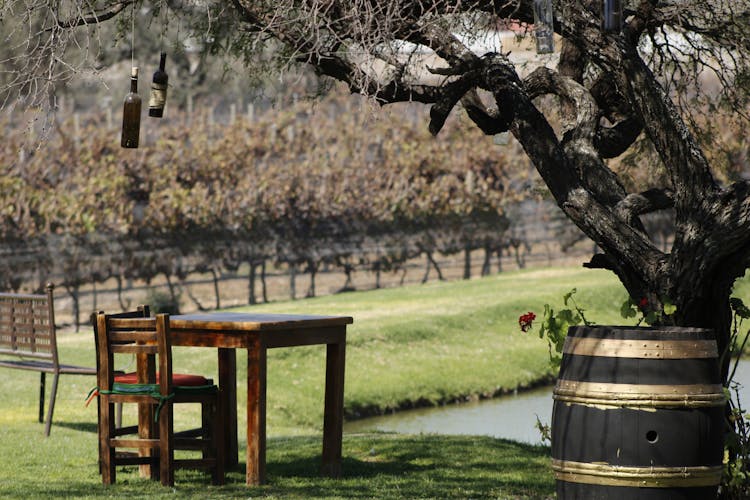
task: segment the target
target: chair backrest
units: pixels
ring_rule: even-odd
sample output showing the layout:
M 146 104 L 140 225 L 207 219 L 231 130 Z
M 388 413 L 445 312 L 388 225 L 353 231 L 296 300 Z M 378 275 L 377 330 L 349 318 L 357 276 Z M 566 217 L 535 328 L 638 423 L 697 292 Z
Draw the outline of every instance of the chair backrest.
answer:
M 112 391 L 116 369 L 115 362 L 115 354 L 133 354 L 137 357 L 142 356 L 156 356 L 159 374 L 159 392 L 166 396 L 172 393 L 171 381 L 172 377 L 172 360 L 169 330 L 169 314 L 159 314 L 152 318 L 124 318 L 97 312 L 95 332 L 97 342 L 98 360 L 98 386 L 100 390 Z
M 128 311 L 107 315 L 111 318 L 146 318 L 150 317 L 150 307 L 147 305 L 139 305 L 135 311 Z M 94 338 L 96 353 L 97 370 L 99 367 L 99 348 L 97 330 L 97 314 L 104 314 L 104 311 L 100 311 L 96 312 L 92 312 L 90 318 L 90 322 L 94 330 Z
M 58 364 L 54 311 L 53 284 L 48 284 L 46 288 L 46 294 L 26 294 L 0 293 L 0 354 L 22 357 L 50 360 L 56 365 Z

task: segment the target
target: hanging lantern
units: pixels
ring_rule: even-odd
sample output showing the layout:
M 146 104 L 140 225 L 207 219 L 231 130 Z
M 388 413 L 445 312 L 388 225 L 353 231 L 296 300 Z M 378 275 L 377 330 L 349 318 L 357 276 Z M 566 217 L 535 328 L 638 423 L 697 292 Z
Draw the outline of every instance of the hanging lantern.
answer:
M 546 54 L 554 52 L 554 46 L 553 11 L 552 0 L 534 0 L 534 31 L 536 42 L 536 50 L 538 54 Z
M 603 0 L 602 27 L 606 32 L 620 32 L 622 27 L 623 13 L 622 0 Z
M 141 99 L 137 92 L 138 71 L 138 67 L 132 67 L 130 92 L 126 95 L 123 105 L 123 115 L 121 145 L 124 148 L 137 148 L 139 141 L 140 120 L 141 110 Z

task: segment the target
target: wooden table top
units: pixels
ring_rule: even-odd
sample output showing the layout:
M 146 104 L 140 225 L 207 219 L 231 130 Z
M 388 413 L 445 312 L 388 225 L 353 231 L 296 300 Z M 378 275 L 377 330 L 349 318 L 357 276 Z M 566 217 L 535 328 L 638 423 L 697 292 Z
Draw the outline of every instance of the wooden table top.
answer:
M 277 314 L 217 312 L 215 313 L 201 313 L 170 316 L 170 329 L 182 329 L 250 331 L 262 331 L 334 326 L 344 325 L 353 323 L 353 318 L 349 316 L 329 316 L 307 315 Z

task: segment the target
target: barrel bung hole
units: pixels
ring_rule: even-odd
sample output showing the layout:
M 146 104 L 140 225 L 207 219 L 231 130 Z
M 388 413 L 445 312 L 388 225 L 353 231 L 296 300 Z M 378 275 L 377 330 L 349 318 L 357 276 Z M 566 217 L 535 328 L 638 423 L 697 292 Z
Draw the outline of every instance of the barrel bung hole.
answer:
M 646 439 L 649 443 L 653 444 L 657 442 L 658 440 L 658 434 L 655 430 L 651 430 L 646 433 Z

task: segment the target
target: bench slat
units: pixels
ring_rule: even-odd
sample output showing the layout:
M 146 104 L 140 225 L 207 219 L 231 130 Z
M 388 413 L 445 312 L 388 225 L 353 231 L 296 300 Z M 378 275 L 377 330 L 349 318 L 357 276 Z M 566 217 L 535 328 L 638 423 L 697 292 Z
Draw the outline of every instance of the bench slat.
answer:
M 42 359 L 52 359 L 52 354 L 43 352 L 25 352 L 27 351 L 20 352 L 16 350 L 0 348 L 0 354 L 18 357 L 26 357 Z
M 29 294 L 7 293 L 0 293 L 0 299 L 11 300 L 37 300 L 35 301 L 43 300 L 47 300 L 47 296 L 40 294 Z
M 0 311 L 0 319 L 4 324 L 9 325 L 17 323 L 24 325 L 28 324 L 29 325 L 36 323 L 47 323 L 47 312 L 42 313 L 24 312 L 14 311 L 13 314 L 4 314 Z
M 4 342 L 0 342 L 0 349 L 7 351 L 6 354 L 14 354 L 21 357 L 27 353 L 34 353 L 38 352 L 47 353 L 51 353 L 53 347 L 48 343 L 24 343 Z
M 48 341 L 51 339 L 51 334 L 47 328 L 42 330 L 34 329 L 22 329 L 16 332 L 0 331 L 0 338 L 10 339 L 19 338 L 37 338 Z

